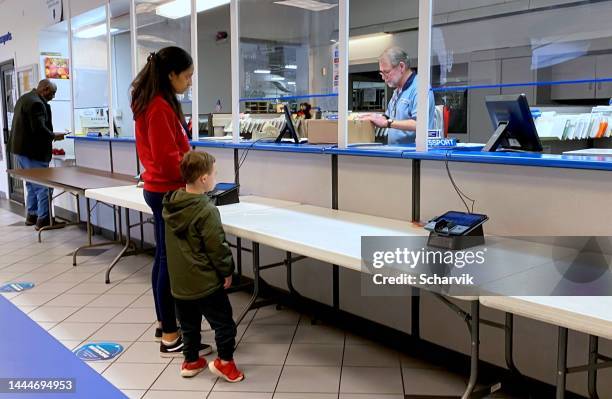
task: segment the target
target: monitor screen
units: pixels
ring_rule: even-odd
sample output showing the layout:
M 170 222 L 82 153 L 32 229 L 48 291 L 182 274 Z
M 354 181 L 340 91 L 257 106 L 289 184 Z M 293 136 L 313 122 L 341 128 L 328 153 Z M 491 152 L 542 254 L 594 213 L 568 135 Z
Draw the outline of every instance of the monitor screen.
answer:
M 495 131 L 492 136 L 483 149 L 483 151 L 510 150 L 540 152 L 543 150 L 528 103 L 526 96 L 523 94 L 515 94 L 513 95 L 504 95 L 486 96 L 485 101 Z

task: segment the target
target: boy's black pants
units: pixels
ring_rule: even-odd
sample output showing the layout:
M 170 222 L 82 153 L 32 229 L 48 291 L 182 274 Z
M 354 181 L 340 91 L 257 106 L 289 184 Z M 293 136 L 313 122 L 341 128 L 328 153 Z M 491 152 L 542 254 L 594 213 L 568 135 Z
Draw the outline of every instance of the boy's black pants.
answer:
M 195 362 L 199 357 L 199 348 L 201 340 L 201 328 L 202 314 L 215 332 L 215 339 L 219 358 L 226 361 L 233 360 L 233 356 L 237 331 L 235 323 L 232 316 L 232 308 L 225 290 L 222 288 L 209 296 L 195 300 L 185 300 L 175 299 L 177 313 L 181 326 L 184 345 L 184 353 L 186 362 Z

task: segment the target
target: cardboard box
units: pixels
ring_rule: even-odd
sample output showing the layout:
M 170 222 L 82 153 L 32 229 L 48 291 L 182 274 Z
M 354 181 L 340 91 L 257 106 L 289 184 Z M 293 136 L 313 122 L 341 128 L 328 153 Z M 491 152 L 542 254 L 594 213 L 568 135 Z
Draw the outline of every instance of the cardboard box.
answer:
M 323 120 L 311 119 L 309 120 L 303 120 L 300 124 L 300 136 L 307 137 L 310 144 L 337 144 L 338 140 L 338 122 L 333 120 Z M 348 120 L 348 143 L 373 143 L 375 140 L 375 127 L 368 121 L 354 121 Z

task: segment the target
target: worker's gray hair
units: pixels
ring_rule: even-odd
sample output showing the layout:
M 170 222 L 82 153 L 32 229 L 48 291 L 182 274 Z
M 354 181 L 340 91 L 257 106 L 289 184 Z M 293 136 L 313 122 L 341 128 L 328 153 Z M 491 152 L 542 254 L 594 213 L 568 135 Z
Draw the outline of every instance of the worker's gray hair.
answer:
M 400 62 L 404 62 L 404 63 L 408 69 L 410 65 L 407 52 L 403 49 L 395 46 L 387 48 L 380 56 L 379 59 L 387 59 L 393 67 L 397 66 Z
M 43 90 L 47 88 L 49 88 L 55 91 L 56 89 L 57 91 L 57 85 L 50 80 L 48 79 L 44 79 L 40 81 L 37 87 L 38 90 Z

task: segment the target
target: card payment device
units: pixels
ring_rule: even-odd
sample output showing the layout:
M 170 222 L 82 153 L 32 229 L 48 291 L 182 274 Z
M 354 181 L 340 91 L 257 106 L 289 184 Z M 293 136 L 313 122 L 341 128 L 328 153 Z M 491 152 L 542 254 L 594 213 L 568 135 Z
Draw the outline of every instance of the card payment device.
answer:
M 428 241 L 428 246 L 457 250 L 484 244 L 483 224 L 488 220 L 488 216 L 481 214 L 468 213 L 455 211 L 449 211 L 442 215 L 434 218 L 427 223 L 424 228 L 431 232 Z

